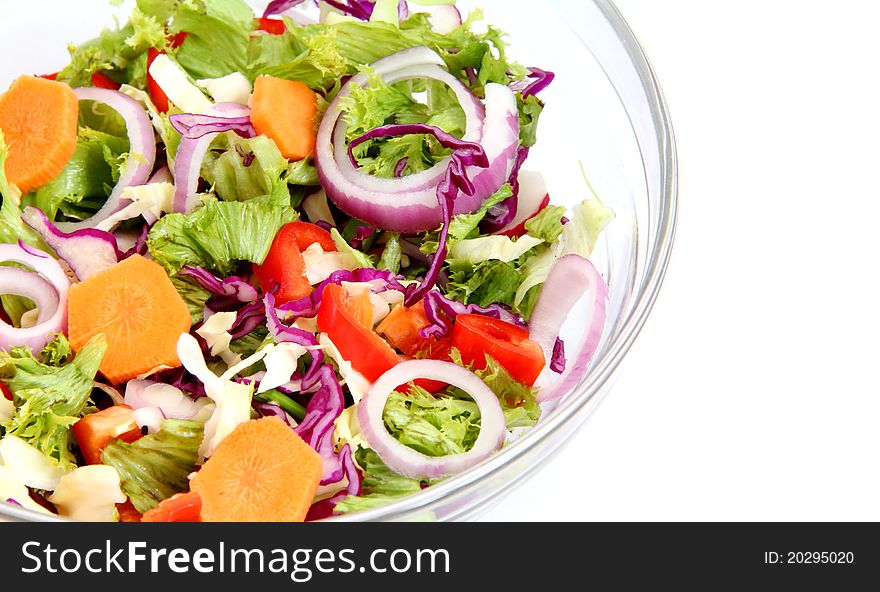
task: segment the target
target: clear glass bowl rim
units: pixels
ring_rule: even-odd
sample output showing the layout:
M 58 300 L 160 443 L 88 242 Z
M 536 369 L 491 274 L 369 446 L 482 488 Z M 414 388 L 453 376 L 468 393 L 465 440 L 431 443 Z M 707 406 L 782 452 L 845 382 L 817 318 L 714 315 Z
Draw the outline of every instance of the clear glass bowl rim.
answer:
M 327 521 L 392 521 L 410 518 L 420 511 L 427 511 L 436 502 L 493 475 L 517 458 L 543 443 L 561 426 L 575 419 L 610 379 L 637 337 L 653 306 L 665 276 L 674 240 L 677 221 L 678 197 L 677 193 L 678 183 L 677 160 L 674 135 L 666 103 L 658 81 L 641 45 L 620 12 L 611 0 L 593 0 L 620 40 L 637 72 L 645 93 L 658 143 L 662 149 L 660 160 L 663 182 L 662 198 L 658 204 L 658 221 L 644 275 L 627 318 L 620 331 L 609 345 L 606 355 L 595 361 L 585 379 L 562 401 L 554 412 L 530 430 L 528 434 L 472 469 L 434 485 L 418 494 L 369 510 L 327 519 Z M 44 521 L 64 520 L 22 508 L 0 507 L 0 520 Z

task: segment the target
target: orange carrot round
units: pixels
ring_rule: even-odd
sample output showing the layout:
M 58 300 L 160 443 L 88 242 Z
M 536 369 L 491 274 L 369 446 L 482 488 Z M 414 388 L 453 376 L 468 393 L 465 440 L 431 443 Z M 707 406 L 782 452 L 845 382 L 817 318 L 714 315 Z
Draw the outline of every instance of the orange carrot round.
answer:
M 6 173 L 9 181 L 17 186 L 24 195 L 50 181 L 59 174 L 75 152 L 78 127 L 78 100 L 72 89 L 64 83 L 33 76 L 23 76 L 15 80 L 7 92 L 0 96 L 0 128 L 3 132 L 9 153 L 6 164 Z
M 303 522 L 313 500 L 322 476 L 322 461 L 319 455 L 282 421 L 276 417 L 266 417 L 241 424 L 219 444 L 214 454 L 195 475 L 191 482 L 191 490 L 198 493 L 202 501 L 201 517 L 204 522 Z
M 282 155 L 291 160 L 302 160 L 315 152 L 316 134 L 317 95 L 305 84 L 299 81 L 291 81 L 264 75 L 256 78 L 250 103 L 252 123 L 258 134 L 265 135 L 275 141 Z
M 72 346 L 76 351 L 96 335 L 103 332 L 108 341 L 108 348 L 100 368 L 101 373 L 113 384 L 119 384 L 161 366 L 178 367 L 177 342 L 180 335 L 191 329 L 191 317 L 186 305 L 161 266 L 139 255 L 134 255 L 118 264 L 71 287 L 68 298 L 68 334 Z

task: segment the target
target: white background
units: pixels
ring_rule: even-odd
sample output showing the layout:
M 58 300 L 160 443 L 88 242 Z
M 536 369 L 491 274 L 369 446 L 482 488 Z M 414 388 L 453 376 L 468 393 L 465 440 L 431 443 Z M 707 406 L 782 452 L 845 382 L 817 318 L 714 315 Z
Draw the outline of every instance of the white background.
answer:
M 616 386 L 572 443 L 539 473 L 485 516 L 487 520 L 634 521 L 779 520 L 880 520 L 880 433 L 878 243 L 880 224 L 880 4 L 863 0 L 824 2 L 809 0 L 616 0 L 646 51 L 667 97 L 677 138 L 680 170 L 679 229 L 669 272 L 653 313 L 619 373 Z

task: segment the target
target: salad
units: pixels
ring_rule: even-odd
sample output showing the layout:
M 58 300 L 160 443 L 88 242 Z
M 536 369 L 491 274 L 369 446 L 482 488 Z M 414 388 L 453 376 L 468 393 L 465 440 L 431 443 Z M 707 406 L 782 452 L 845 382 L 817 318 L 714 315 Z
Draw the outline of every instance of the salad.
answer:
M 551 204 L 543 176 L 527 167 L 552 73 L 512 61 L 504 32 L 484 22 L 481 10 L 463 14 L 452 0 L 274 0 L 260 16 L 243 0 L 138 0 L 128 21 L 71 50 L 69 63 L 53 74 L 24 73 L 0 97 L 0 502 L 71 519 L 97 521 L 304 521 L 360 511 L 409 496 L 482 462 L 537 422 L 544 410 L 582 380 L 604 329 L 607 287 L 588 257 L 614 213 L 593 195 L 571 209 Z M 562 343 L 559 330 L 575 306 L 584 306 L 586 322 L 580 343 Z

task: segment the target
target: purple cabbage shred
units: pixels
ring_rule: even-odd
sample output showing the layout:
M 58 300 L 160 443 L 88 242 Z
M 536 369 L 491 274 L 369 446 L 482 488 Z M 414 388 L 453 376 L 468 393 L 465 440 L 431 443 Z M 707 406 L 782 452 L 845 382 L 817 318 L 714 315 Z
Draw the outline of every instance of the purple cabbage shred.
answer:
M 187 139 L 196 140 L 208 134 L 232 131 L 244 138 L 251 138 L 257 135 L 249 117 L 223 117 L 217 116 L 185 113 L 170 115 L 169 120 L 175 130 Z
M 134 245 L 122 255 L 121 259 L 126 259 L 136 254 L 142 256 L 146 255 L 148 249 L 147 246 L 147 241 L 151 228 L 151 224 L 144 224 L 144 225 L 139 234 Z
M 564 372 L 566 365 L 565 349 L 563 340 L 557 337 L 554 347 L 549 367 L 554 373 L 561 374 Z
M 277 310 L 294 318 L 313 318 L 318 314 L 324 289 L 327 285 L 334 284 L 338 285 L 344 282 L 360 283 L 381 280 L 386 284 L 382 287 L 372 289 L 376 293 L 394 290 L 405 293 L 407 289 L 399 282 L 402 278 L 389 271 L 369 268 L 361 268 L 352 271 L 346 270 L 339 270 L 333 273 L 315 288 L 309 296 L 277 306 Z
M 555 77 L 555 73 L 535 67 L 529 68 L 530 73 L 528 77 L 534 80 L 522 90 L 522 97 L 524 99 L 531 95 L 536 95 L 545 89 L 551 84 Z
M 325 0 L 326 4 L 338 10 L 346 15 L 352 16 L 363 21 L 369 21 L 374 8 L 374 3 L 367 0 L 346 0 L 346 2 L 334 0 Z
M 518 212 L 518 204 L 520 187 L 519 182 L 519 173 L 530 152 L 529 148 L 524 146 L 520 146 L 517 151 L 516 158 L 507 182 L 511 185 L 512 196 L 490 209 L 482 224 L 482 231 L 490 234 L 500 231 L 513 220 Z
M 419 300 L 436 285 L 446 257 L 449 228 L 454 208 L 454 202 L 460 191 L 470 196 L 476 190 L 467 175 L 468 167 L 486 168 L 490 164 L 483 148 L 480 144 L 462 140 L 434 126 L 423 124 L 381 126 L 370 131 L 351 142 L 348 148 L 349 157 L 354 161 L 353 149 L 369 140 L 386 137 L 396 137 L 415 134 L 429 134 L 434 136 L 441 145 L 453 151 L 450 163 L 445 176 L 438 186 L 437 192 L 443 223 L 439 238 L 438 250 L 431 260 L 429 268 L 423 281 L 417 286 L 409 286 L 406 291 L 406 305 L 410 306 Z
M 235 301 L 245 303 L 255 302 L 259 300 L 259 294 L 256 288 L 242 279 L 236 276 L 220 279 L 202 267 L 186 265 L 177 274 L 193 279 L 200 286 L 212 294 L 222 298 L 227 297 Z

